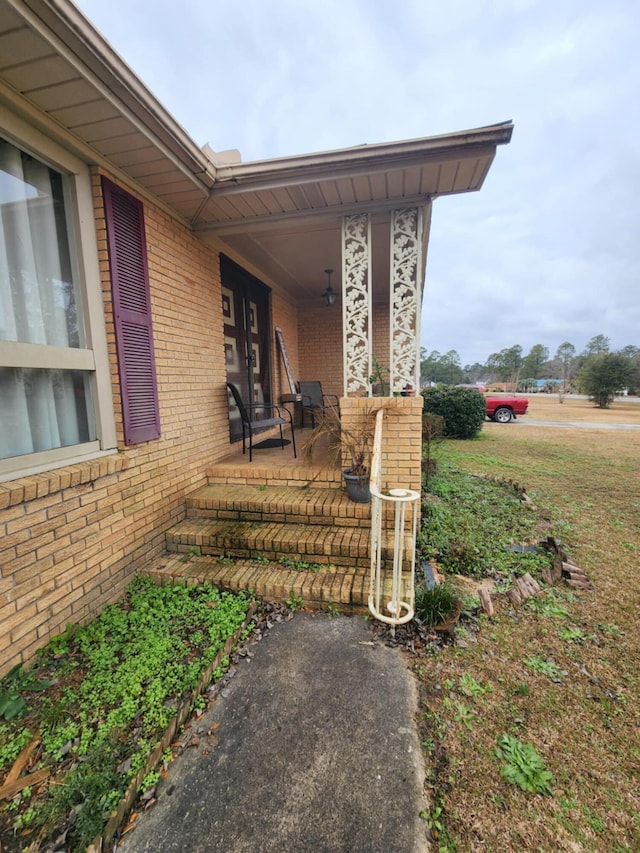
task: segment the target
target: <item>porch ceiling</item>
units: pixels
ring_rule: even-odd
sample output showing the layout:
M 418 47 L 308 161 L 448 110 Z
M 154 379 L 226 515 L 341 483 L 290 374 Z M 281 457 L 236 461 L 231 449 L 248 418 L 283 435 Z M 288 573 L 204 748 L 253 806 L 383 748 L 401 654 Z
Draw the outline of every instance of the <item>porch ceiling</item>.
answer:
M 230 152 L 221 155 L 198 147 L 70 0 L 0 0 L 0 111 L 5 104 L 88 161 L 111 169 L 124 180 L 131 180 L 190 226 L 202 240 L 223 249 L 268 282 L 296 298 L 319 296 L 325 286 L 324 268 L 334 268 L 333 287 L 340 288 L 341 250 L 340 225 L 342 215 L 370 211 L 373 231 L 374 292 L 387 283 L 389 258 L 387 223 L 391 208 L 426 205 L 436 196 L 480 190 L 499 145 L 509 142 L 513 128 L 510 122 L 468 131 L 398 143 L 370 145 L 310 155 L 243 163 Z
M 257 162 L 228 164 L 217 169 L 215 185 L 193 224 L 197 234 L 205 241 L 215 241 L 248 260 L 293 296 L 319 295 L 326 285 L 325 268 L 336 270 L 331 283 L 340 288 L 342 215 L 367 211 L 371 214 L 373 255 L 373 293 L 387 287 L 389 264 L 388 222 L 392 208 L 424 206 L 438 196 L 479 190 L 495 156 L 497 145 L 510 141 L 513 125 L 509 122 L 484 128 L 434 137 L 387 144 L 365 145 L 350 149 Z

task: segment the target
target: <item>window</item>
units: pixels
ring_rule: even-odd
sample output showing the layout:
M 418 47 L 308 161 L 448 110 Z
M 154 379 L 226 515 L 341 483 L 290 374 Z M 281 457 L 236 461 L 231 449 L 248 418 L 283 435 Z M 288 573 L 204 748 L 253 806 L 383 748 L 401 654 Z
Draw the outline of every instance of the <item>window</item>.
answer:
M 11 140 L 0 136 L 0 477 L 54 467 L 115 446 L 112 406 L 105 393 L 109 381 L 99 284 L 93 215 L 88 219 L 91 203 L 88 169 L 69 155 L 61 154 L 75 170 L 66 172 Z M 89 272 L 96 296 L 86 287 Z M 44 147 L 55 148 L 50 141 Z

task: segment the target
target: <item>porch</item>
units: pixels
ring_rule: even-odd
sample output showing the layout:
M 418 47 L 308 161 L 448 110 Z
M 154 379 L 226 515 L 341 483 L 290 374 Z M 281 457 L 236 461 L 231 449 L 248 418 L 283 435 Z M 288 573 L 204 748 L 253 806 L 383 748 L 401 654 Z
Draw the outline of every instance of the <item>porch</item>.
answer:
M 345 612 L 367 612 L 370 591 L 372 504 L 352 502 L 344 488 L 340 469 L 328 466 L 326 445 L 316 444 L 312 460 L 304 454 L 304 445 L 312 429 L 296 430 L 298 457 L 294 459 L 291 445 L 255 449 L 252 463 L 239 445 L 232 454 L 208 467 L 206 484 L 185 497 L 185 518 L 165 533 L 165 553 L 142 570 L 159 583 L 185 582 L 190 583 L 209 582 L 219 588 L 234 591 L 252 589 L 258 597 L 310 609 L 335 609 Z M 382 584 L 385 596 L 391 597 L 394 544 L 391 515 L 384 513 L 381 537 Z M 403 533 L 402 548 L 407 554 L 414 548 Z

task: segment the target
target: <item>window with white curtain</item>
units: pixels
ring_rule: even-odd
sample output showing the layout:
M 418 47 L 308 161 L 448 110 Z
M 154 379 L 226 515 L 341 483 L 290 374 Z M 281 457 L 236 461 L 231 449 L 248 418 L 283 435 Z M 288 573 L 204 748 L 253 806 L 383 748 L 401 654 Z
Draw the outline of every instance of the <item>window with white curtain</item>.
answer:
M 74 225 L 74 197 L 70 177 L 0 136 L 0 469 L 2 460 L 95 442 L 97 433 L 95 409 L 92 393 L 95 365 L 87 333 Z

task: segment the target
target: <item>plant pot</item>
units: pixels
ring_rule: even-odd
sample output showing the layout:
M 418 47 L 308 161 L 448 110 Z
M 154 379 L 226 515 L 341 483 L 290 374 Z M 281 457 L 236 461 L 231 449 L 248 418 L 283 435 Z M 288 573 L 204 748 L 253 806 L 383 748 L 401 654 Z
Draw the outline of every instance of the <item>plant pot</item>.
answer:
M 350 473 L 348 470 L 343 470 L 342 474 L 344 479 L 347 491 L 351 499 L 355 502 L 370 502 L 371 496 L 369 486 L 369 477 Z

